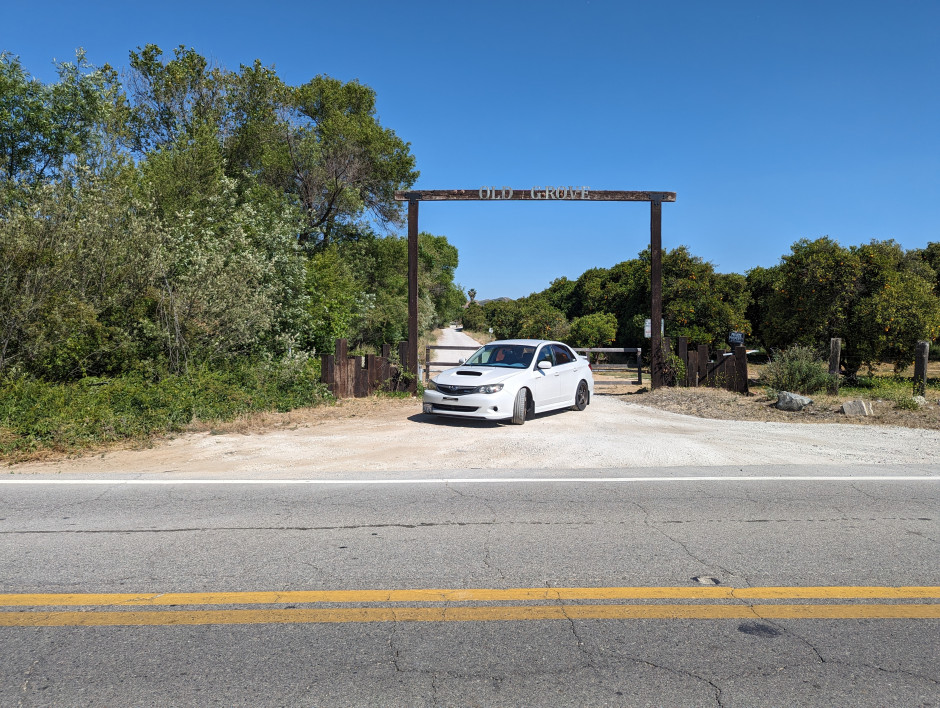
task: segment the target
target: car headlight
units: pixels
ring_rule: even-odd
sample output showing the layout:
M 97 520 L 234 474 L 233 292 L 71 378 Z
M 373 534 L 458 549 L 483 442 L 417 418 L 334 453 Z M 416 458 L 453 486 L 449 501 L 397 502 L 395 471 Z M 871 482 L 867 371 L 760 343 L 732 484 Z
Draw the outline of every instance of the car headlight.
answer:
M 425 387 L 425 389 L 430 390 L 438 390 L 436 385 L 434 381 L 430 379 Z
M 480 386 L 476 390 L 477 393 L 492 394 L 498 392 L 502 390 L 505 385 L 501 383 L 493 384 Z

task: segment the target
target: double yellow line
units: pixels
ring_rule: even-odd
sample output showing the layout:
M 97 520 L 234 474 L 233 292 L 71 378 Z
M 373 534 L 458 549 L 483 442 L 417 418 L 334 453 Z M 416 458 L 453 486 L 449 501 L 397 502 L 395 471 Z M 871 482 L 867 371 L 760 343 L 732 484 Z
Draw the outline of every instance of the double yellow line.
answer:
M 0 594 L 0 627 L 178 625 L 308 623 L 492 621 L 609 619 L 940 619 L 940 587 L 815 587 L 648 587 L 376 590 L 186 593 L 54 594 Z M 245 605 L 268 605 L 264 608 L 240 609 Z M 159 610 L 132 609 L 141 607 L 166 607 Z M 201 609 L 207 606 L 227 606 L 223 609 Z M 89 608 L 78 610 L 60 610 L 64 607 Z M 605 601 L 601 604 L 585 604 L 585 601 Z M 793 600 L 815 601 L 795 604 Z M 662 600 L 683 601 L 667 604 Z

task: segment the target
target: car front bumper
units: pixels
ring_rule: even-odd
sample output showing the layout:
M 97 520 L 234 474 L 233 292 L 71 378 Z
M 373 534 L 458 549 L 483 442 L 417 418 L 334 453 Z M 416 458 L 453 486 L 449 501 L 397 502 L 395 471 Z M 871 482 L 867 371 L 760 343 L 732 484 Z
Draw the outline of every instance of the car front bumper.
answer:
M 423 412 L 438 415 L 472 419 L 493 420 L 507 419 L 512 417 L 515 391 L 503 391 L 492 394 L 472 394 L 456 396 L 446 395 L 438 391 L 429 389 L 424 391 L 423 400 Z

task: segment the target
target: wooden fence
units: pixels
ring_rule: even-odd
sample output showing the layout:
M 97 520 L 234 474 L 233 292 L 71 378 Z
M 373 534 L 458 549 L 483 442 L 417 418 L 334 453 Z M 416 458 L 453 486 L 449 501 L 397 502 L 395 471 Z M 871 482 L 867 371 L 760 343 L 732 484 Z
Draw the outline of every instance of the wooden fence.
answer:
M 400 342 L 398 349 L 401 366 L 392 363 L 390 357 L 391 349 L 389 344 L 383 345 L 382 355 L 349 356 L 347 339 L 337 339 L 335 345 L 335 353 L 321 355 L 321 382 L 327 384 L 331 394 L 337 398 L 366 397 L 378 391 L 414 391 L 416 382 L 410 377 L 402 376 L 402 371 L 408 371 L 407 362 L 407 342 Z
M 685 379 L 675 381 L 675 385 L 692 387 L 709 386 L 721 388 L 740 393 L 748 393 L 748 379 L 746 349 L 740 345 L 734 348 L 731 352 L 720 350 L 710 354 L 707 345 L 700 345 L 695 349 L 689 349 L 687 337 L 676 337 L 674 354 L 685 364 Z M 664 350 L 668 353 L 673 351 L 673 343 L 670 338 L 664 338 Z
M 600 353 L 631 354 L 635 355 L 636 359 L 636 365 L 631 367 L 626 364 L 592 363 L 592 370 L 597 372 L 608 371 L 633 371 L 635 368 L 637 375 L 637 385 L 642 385 L 643 381 L 642 374 L 642 348 L 574 348 L 574 351 L 580 354 Z M 621 385 L 629 382 L 623 381 L 615 382 L 595 380 L 595 389 L 599 386 L 614 386 Z
M 478 346 L 456 346 L 430 345 L 426 347 L 424 374 L 425 385 L 430 379 L 432 366 L 437 369 L 444 369 L 459 366 L 462 362 L 458 361 L 452 362 L 440 360 L 431 360 L 431 354 L 432 350 L 466 351 L 471 352 L 477 351 L 480 347 Z

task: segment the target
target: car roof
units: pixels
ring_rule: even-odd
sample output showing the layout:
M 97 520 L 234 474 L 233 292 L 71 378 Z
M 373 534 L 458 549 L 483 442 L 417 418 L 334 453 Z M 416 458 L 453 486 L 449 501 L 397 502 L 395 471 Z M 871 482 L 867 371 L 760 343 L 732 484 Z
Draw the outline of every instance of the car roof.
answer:
M 537 346 L 545 343 L 560 344 L 562 343 L 554 340 L 528 339 L 509 339 L 505 340 L 498 340 L 488 343 L 488 345 L 499 345 L 504 344 Z

